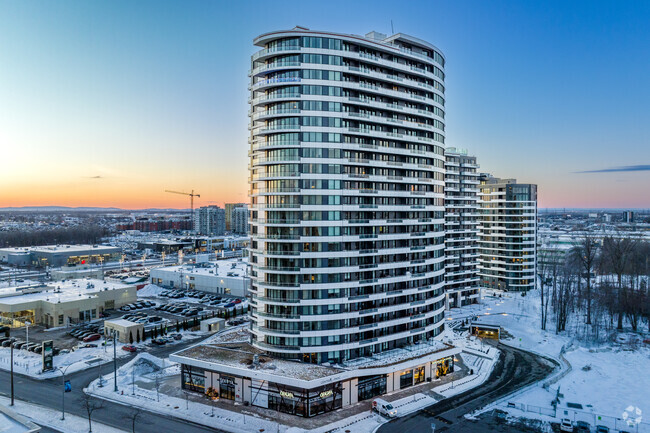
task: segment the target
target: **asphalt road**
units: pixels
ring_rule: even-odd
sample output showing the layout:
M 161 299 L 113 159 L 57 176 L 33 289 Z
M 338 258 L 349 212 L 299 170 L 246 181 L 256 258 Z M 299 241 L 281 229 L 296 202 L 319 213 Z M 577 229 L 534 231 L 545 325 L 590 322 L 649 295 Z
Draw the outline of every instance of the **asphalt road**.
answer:
M 21 400 L 52 408 L 60 411 L 62 390 L 61 378 L 42 380 L 36 380 L 29 377 L 15 374 L 14 378 L 15 398 Z M 140 433 L 153 433 L 176 432 L 191 433 L 222 432 L 222 431 L 197 424 L 150 412 L 144 412 L 137 418 L 135 432 Z M 73 390 L 65 395 L 65 406 L 66 414 L 70 413 L 87 419 L 87 414 L 83 407 L 83 388 L 99 376 L 99 367 L 94 367 L 86 370 L 66 375 L 71 382 Z M 102 408 L 93 413 L 92 420 L 127 431 L 131 432 L 133 414 L 137 411 L 130 407 L 103 400 L 95 400 L 102 403 Z M 155 356 L 164 357 L 195 342 L 154 348 L 149 352 Z M 0 394 L 10 396 L 10 373 L 0 369 Z M 112 363 L 102 365 L 102 371 L 105 375 L 111 367 Z M 118 367 L 129 361 L 131 356 L 117 361 Z M 43 432 L 56 432 L 56 430 L 44 429 Z M 107 386 L 113 386 L 111 381 Z
M 432 423 L 436 426 L 435 432 L 455 433 L 468 432 L 485 433 L 497 431 L 510 432 L 530 432 L 536 430 L 526 426 L 508 425 L 491 416 L 482 416 L 479 421 L 469 421 L 463 416 L 497 399 L 532 383 L 540 380 L 550 374 L 553 369 L 545 360 L 536 355 L 499 344 L 500 358 L 487 381 L 481 386 L 458 395 L 441 401 L 405 417 L 399 418 L 381 426 L 377 431 L 381 433 L 432 432 Z

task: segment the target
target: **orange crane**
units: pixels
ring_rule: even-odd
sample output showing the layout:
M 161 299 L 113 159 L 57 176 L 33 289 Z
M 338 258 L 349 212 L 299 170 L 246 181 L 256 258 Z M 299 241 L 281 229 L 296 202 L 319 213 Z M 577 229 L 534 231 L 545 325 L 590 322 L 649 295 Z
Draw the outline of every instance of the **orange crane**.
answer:
M 191 212 L 191 217 L 192 227 L 194 227 L 193 208 L 193 201 L 194 197 L 200 197 L 200 194 L 195 194 L 193 189 L 190 193 L 182 192 L 167 190 L 164 192 L 177 194 L 190 196 Z

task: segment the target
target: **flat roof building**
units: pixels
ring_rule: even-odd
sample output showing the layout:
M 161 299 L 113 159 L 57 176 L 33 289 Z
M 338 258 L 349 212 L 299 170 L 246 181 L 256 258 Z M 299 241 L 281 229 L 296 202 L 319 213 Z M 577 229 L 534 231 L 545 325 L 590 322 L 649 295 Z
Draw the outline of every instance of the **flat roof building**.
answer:
M 222 294 L 240 297 L 246 297 L 250 282 L 247 271 L 247 262 L 240 260 L 219 260 L 221 261 L 155 268 L 151 270 L 150 277 L 151 283 L 166 288 L 196 290 L 216 294 Z
M 100 263 L 119 260 L 121 249 L 118 247 L 103 245 L 47 245 L 45 246 L 19 247 L 5 248 L 0 249 L 0 262 L 19 266 L 56 267 L 83 264 Z
M 67 326 L 72 324 L 99 318 L 103 311 L 118 308 L 137 300 L 137 291 L 135 285 L 130 285 L 94 279 L 81 279 L 49 283 L 45 285 L 34 285 L 10 287 L 0 289 L 0 324 L 12 327 L 23 327 L 26 321 L 48 327 Z

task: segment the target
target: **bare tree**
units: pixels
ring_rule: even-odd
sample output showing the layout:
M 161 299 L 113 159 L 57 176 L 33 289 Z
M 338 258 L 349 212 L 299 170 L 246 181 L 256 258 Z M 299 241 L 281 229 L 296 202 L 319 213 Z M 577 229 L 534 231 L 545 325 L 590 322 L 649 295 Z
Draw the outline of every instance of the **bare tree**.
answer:
M 132 424 L 132 433 L 135 433 L 135 429 L 136 423 L 139 417 L 144 414 L 144 411 L 140 408 L 136 407 L 129 415 L 129 419 L 131 420 Z
M 606 236 L 603 241 L 603 254 L 605 269 L 614 274 L 617 279 L 617 315 L 618 313 L 617 330 L 623 330 L 623 320 L 627 295 L 627 287 L 623 283 L 623 277 L 629 269 L 629 264 L 631 261 L 633 251 L 635 247 L 635 241 L 629 237 L 625 236 Z
M 89 433 L 92 433 L 92 415 L 95 411 L 103 408 L 103 401 L 95 399 L 90 395 L 84 393 L 82 397 L 82 407 L 86 412 L 88 417 L 89 427 Z
M 586 323 L 591 325 L 592 295 L 592 277 L 598 261 L 600 250 L 597 240 L 592 234 L 586 234 L 574 247 L 572 253 L 572 258 L 584 274 L 583 276 L 586 281 L 586 290 L 585 297 L 587 313 L 586 314 Z

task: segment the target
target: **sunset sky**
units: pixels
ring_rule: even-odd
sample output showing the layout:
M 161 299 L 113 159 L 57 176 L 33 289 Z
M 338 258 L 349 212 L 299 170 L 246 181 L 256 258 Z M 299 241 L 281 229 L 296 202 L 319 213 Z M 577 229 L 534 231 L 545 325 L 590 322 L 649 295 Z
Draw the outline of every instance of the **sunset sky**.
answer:
M 248 74 L 253 37 L 268 31 L 304 26 L 312 29 L 361 34 L 374 30 L 390 34 L 392 21 L 395 29 L 438 45 L 446 57 L 446 143 L 477 154 L 482 171 L 539 185 L 539 207 L 582 207 L 649 208 L 650 199 L 650 1 L 566 1 L 548 2 L 518 1 L 286 1 L 193 1 L 189 2 L 131 1 L 15 1 L 0 2 L 0 207 L 52 205 L 136 208 L 190 206 L 187 197 L 164 193 L 164 189 L 195 190 L 201 194 L 195 206 L 247 200 Z

